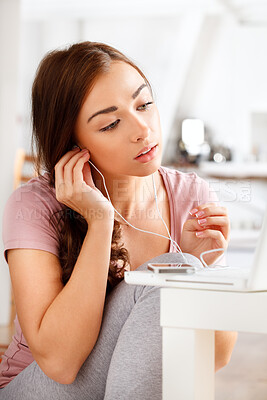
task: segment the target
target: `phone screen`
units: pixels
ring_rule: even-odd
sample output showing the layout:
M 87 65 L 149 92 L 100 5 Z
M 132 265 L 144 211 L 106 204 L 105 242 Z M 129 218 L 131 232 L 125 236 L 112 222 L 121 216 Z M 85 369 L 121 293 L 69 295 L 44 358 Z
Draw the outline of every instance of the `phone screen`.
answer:
M 189 264 L 183 263 L 149 263 L 147 267 L 150 270 L 157 273 L 194 273 L 196 269 L 195 268 L 195 267 Z
M 159 268 L 164 268 L 179 267 L 180 264 L 178 263 L 151 263 L 152 266 Z
M 188 268 L 193 267 L 191 264 L 184 263 L 152 263 L 148 264 L 156 268 L 173 268 L 190 267 Z

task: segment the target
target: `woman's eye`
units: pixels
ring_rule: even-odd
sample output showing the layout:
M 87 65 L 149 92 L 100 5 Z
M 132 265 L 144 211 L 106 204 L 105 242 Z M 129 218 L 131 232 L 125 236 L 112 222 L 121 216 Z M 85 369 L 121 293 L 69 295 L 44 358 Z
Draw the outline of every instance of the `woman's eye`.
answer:
M 110 130 L 115 129 L 120 121 L 120 119 L 119 119 L 115 121 L 109 125 L 99 130 L 102 132 Z M 149 109 L 149 106 L 153 104 L 152 100 L 151 102 L 148 102 L 142 105 L 137 108 L 139 110 L 144 111 Z
M 139 107 L 138 108 L 138 109 L 145 110 L 149 109 L 149 107 L 152 103 L 153 105 L 153 102 L 148 102 L 144 104 Z
M 114 129 L 118 124 L 120 121 L 119 119 L 115 121 L 109 125 L 99 130 L 101 131 L 101 132 Z

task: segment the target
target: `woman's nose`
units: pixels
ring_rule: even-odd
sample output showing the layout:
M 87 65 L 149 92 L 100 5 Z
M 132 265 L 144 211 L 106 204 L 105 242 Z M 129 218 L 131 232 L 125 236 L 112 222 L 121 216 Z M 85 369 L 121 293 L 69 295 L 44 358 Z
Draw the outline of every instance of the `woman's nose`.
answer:
M 133 140 L 136 141 L 142 139 L 144 139 L 150 136 L 150 132 L 151 132 L 149 125 L 148 126 L 147 122 L 140 118 L 136 118 L 136 121 L 135 128 L 133 132 Z

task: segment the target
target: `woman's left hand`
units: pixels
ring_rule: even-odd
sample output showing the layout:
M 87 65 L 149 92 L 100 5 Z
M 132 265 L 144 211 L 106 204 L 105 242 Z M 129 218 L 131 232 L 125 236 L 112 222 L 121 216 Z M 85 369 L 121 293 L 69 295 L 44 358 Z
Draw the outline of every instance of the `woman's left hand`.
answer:
M 230 225 L 226 207 L 217 206 L 213 203 L 206 203 L 195 208 L 189 213 L 194 217 L 187 220 L 184 224 L 181 237 L 180 246 L 183 252 L 191 254 L 199 258 L 201 253 L 208 250 L 223 248 L 226 249 L 229 241 Z M 205 262 L 209 265 L 214 263 L 222 253 L 218 251 L 203 256 Z

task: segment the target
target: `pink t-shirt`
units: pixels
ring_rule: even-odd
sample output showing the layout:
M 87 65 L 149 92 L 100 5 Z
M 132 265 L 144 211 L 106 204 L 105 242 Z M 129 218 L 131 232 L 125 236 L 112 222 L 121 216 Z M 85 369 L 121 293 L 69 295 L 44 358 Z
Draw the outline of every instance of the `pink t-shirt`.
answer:
M 4 210 L 3 221 L 3 229 L 4 255 L 7 262 L 6 250 L 14 248 L 25 248 L 45 250 L 58 256 L 59 252 L 58 238 L 54 228 L 49 223 L 49 217 L 56 211 L 60 210 L 66 206 L 56 200 L 55 189 L 49 187 L 47 180 L 48 175 L 44 173 L 44 176 L 31 179 L 28 183 L 15 190 L 11 195 L 8 200 Z M 217 201 L 217 196 L 209 186 L 207 182 L 200 178 L 194 173 L 183 173 L 176 170 L 165 167 L 160 167 L 159 170 L 163 179 L 168 195 L 170 207 L 171 229 L 171 237 L 179 244 L 183 225 L 189 216 L 189 211 L 199 204 Z M 24 337 L 17 316 L 15 317 L 15 333 L 0 365 L 0 388 L 4 387 L 27 366 L 34 361 L 32 354 Z M 176 251 L 170 241 L 169 253 Z

